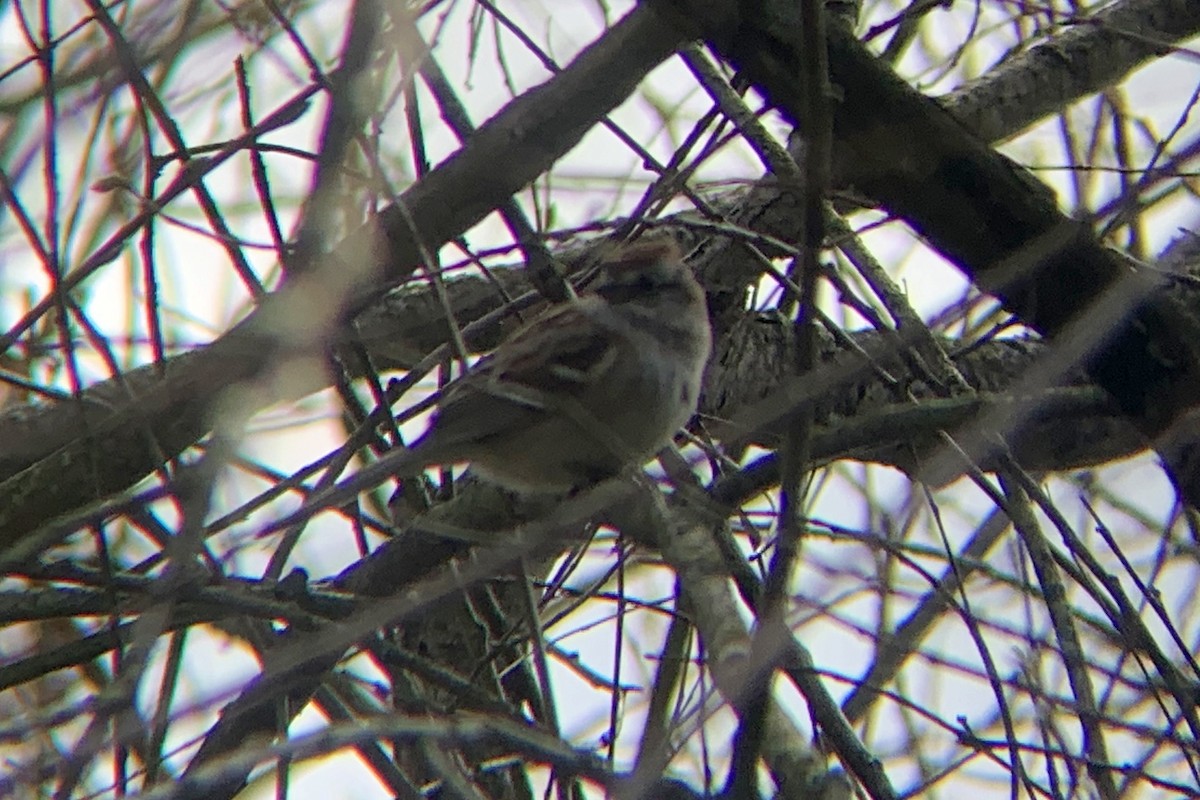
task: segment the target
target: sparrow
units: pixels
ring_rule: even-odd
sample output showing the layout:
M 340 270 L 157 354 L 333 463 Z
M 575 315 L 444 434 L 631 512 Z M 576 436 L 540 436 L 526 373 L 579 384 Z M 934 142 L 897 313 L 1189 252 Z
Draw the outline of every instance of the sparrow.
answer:
M 614 476 L 654 456 L 695 413 L 704 369 L 711 350 L 711 332 L 704 293 L 672 239 L 654 238 L 621 247 L 601 264 L 595 287 L 547 310 L 498 346 L 492 353 L 444 391 L 428 431 L 409 447 L 394 449 L 346 480 L 310 500 L 304 508 L 328 507 L 395 475 L 409 476 L 429 466 L 469 462 L 474 473 L 485 480 L 517 492 L 570 492 Z

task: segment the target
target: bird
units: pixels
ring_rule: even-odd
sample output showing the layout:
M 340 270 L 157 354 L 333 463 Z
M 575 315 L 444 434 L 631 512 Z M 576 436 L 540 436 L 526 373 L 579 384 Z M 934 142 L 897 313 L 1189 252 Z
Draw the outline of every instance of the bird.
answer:
M 339 503 L 394 476 L 411 476 L 430 466 L 469 462 L 477 477 L 517 493 L 572 492 L 617 475 L 629 467 L 642 464 L 666 444 L 695 413 L 712 337 L 704 291 L 685 262 L 677 244 L 668 237 L 653 237 L 621 246 L 601 262 L 594 288 L 553 306 L 516 332 L 443 392 L 428 430 L 408 448 L 394 448 L 346 480 L 311 498 L 303 508 L 320 508 Z

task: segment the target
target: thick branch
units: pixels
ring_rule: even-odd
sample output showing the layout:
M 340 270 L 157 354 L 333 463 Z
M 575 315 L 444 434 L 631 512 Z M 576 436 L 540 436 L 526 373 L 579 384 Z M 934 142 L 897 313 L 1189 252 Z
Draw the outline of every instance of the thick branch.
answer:
M 1073 27 L 1056 30 L 1054 36 L 1007 60 L 943 98 L 943 104 L 954 117 L 984 141 L 999 142 L 1079 99 L 1120 82 L 1128 73 L 1149 60 L 1169 54 L 1173 43 L 1200 35 L 1200 4 L 1183 0 L 1130 0 L 1109 6 L 1085 19 L 1073 20 Z
M 904 341 L 894 333 L 862 332 L 836 338 L 827 334 L 820 339 L 818 368 L 798 378 L 790 373 L 793 324 L 777 315 L 747 315 L 722 341 L 710 365 L 701 411 L 702 422 L 729 446 L 754 444 L 772 449 L 780 439 L 786 419 L 759 410 L 792 407 L 803 402 L 812 403 L 817 430 L 816 454 L 823 461 L 847 458 L 887 464 L 928 482 L 941 483 L 956 477 L 964 465 L 941 460 L 942 431 L 951 431 L 984 471 L 993 469 L 1002 450 L 1031 471 L 1060 471 L 1098 465 L 1145 449 L 1143 437 L 1082 371 L 1071 372 L 1055 387 L 1024 379 L 1049 352 L 1048 346 L 1036 340 L 997 340 L 956 352 L 953 341 L 942 340 L 954 365 L 977 395 L 942 400 L 908 358 Z
M 937 103 L 915 91 L 865 50 L 849 31 L 833 25 L 829 37 L 831 76 L 842 95 L 834 117 L 836 153 L 841 182 L 864 192 L 910 224 L 982 289 L 999 297 L 1025 323 L 1056 340 L 1057 370 L 1066 371 L 1081 362 L 1149 439 L 1161 438 L 1191 409 L 1200 393 L 1200 323 L 1175 298 L 1160 278 L 1103 246 L 1086 226 L 1063 216 L 1050 189 L 970 134 Z M 791 3 L 769 2 L 750 17 L 739 3 L 691 3 L 679 1 L 659 4 L 676 8 L 681 29 L 701 32 L 794 122 L 801 122 L 803 106 L 793 80 L 803 61 Z M 1193 471 L 1195 446 L 1184 441 L 1159 446 L 1183 494 L 1193 503 L 1200 503 L 1200 470 Z

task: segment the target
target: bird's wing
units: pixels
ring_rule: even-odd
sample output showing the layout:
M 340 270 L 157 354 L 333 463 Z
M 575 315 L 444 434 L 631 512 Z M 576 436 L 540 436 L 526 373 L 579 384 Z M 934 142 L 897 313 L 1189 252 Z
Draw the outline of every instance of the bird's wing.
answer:
M 618 357 L 618 345 L 612 333 L 604 330 L 595 322 L 586 299 L 553 310 L 510 337 L 496 355 L 483 361 L 457 384 L 448 390 L 439 407 L 437 428 L 460 431 L 470 438 L 479 439 L 498 432 L 533 423 L 544 413 L 553 413 L 554 398 L 575 398 L 583 394 L 590 383 L 601 379 Z

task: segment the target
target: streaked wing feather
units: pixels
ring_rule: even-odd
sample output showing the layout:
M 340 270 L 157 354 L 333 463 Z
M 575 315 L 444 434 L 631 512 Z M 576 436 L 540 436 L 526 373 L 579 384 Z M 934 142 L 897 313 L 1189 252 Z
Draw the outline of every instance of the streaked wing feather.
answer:
M 534 392 L 576 394 L 592 379 L 594 374 L 607 368 L 615 357 L 611 334 L 600 330 L 582 308 L 573 305 L 561 308 L 516 334 L 507 344 L 502 355 L 487 364 L 479 376 L 491 382 L 509 383 L 530 387 Z
M 472 373 L 448 392 L 438 410 L 439 428 L 456 431 L 456 438 L 478 440 L 498 433 L 533 424 L 547 409 L 541 398 L 557 396 L 577 397 L 598 371 L 605 371 L 616 357 L 610 336 L 606 335 L 578 308 L 568 306 L 550 313 L 516 334 L 507 342 L 501 353 L 480 363 Z

